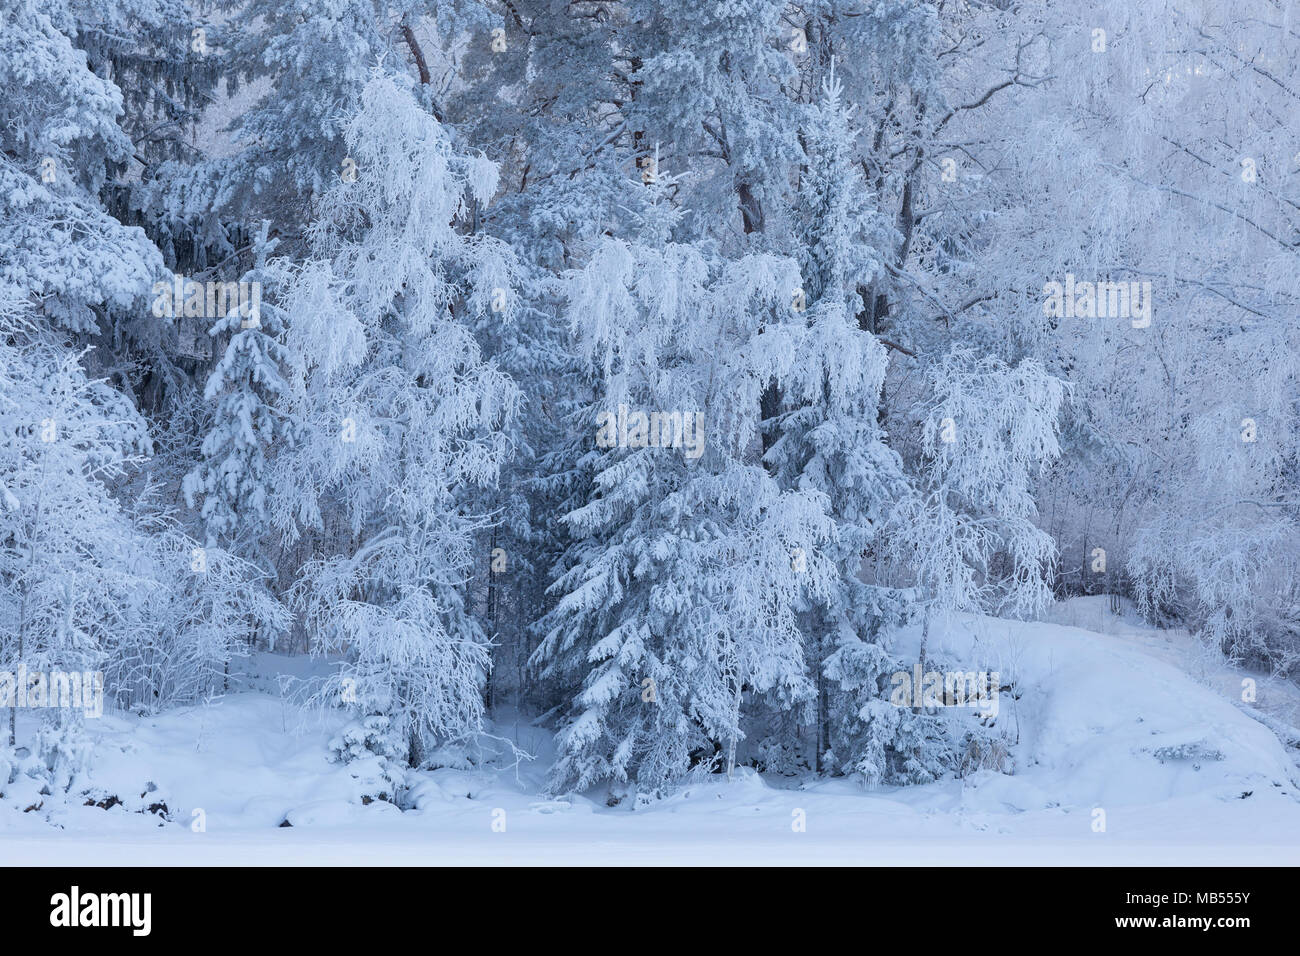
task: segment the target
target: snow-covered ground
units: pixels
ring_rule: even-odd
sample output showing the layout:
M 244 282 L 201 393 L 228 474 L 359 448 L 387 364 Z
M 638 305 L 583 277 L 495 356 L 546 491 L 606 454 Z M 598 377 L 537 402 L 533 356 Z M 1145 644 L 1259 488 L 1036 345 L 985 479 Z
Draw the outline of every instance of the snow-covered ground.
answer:
M 642 805 L 610 808 L 581 796 L 549 801 L 538 794 L 552 751 L 549 731 L 499 718 L 493 731 L 536 757 L 517 764 L 503 741 L 485 740 L 480 769 L 423 772 L 414 792 L 416 808 L 403 813 L 384 801 L 362 805 L 348 769 L 328 763 L 325 744 L 336 725 L 281 699 L 273 673 L 305 672 L 306 660 L 262 654 L 250 662 L 249 688 L 215 702 L 142 719 L 109 713 L 90 724 L 100 739 L 90 780 L 97 793 L 124 801 L 105 810 L 13 790 L 0 799 L 0 864 L 248 864 L 603 863 L 983 865 L 1007 864 L 1300 864 L 1300 753 L 1249 713 L 1259 712 L 1275 726 L 1295 723 L 1297 688 L 1207 661 L 1186 633 L 1151 630 L 1129 615 L 1111 616 L 1100 599 L 1080 599 L 1057 607 L 1046 624 L 968 617 L 936 638 L 937 652 L 973 666 L 988 664 L 1016 683 L 1019 700 L 1003 693 L 999 719 L 1014 737 L 1014 774 L 984 773 L 921 787 L 867 791 L 849 778 L 809 782 L 743 771 L 732 782 L 717 774 L 686 784 L 671 797 Z M 1257 680 L 1257 702 L 1241 704 L 1241 680 Z M 163 804 L 169 820 L 147 810 Z

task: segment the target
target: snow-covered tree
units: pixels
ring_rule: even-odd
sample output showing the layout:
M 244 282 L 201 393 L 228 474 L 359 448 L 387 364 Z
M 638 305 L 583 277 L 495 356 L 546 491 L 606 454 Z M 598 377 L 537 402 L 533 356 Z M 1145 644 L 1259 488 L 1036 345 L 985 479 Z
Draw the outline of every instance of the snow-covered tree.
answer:
M 0 513 L 0 610 L 5 658 L 33 672 L 98 670 L 113 627 L 125 616 L 138 591 L 151 586 L 132 572 L 130 560 L 136 539 L 110 488 L 135 456 L 148 449 L 143 424 L 137 413 L 110 387 L 87 378 L 76 354 L 61 348 L 56 339 L 39 331 L 38 320 L 13 289 L 0 290 L 0 365 L 4 378 L 0 414 L 0 476 L 4 506 Z M 9 716 L 9 744 L 15 743 L 16 707 Z M 63 720 L 75 719 L 75 714 L 62 710 L 55 712 Z
M 269 530 L 270 462 L 278 452 L 293 444 L 293 427 L 286 410 L 291 389 L 284 375 L 290 360 L 283 343 L 285 332 L 284 312 L 267 298 L 274 291 L 275 277 L 266 260 L 277 244 L 268 237 L 269 221 L 264 220 L 256 239 L 254 267 L 239 280 L 260 290 L 247 308 L 235 307 L 212 326 L 212 337 L 227 337 L 224 355 L 210 374 L 204 393 L 205 401 L 212 404 L 211 425 L 202 445 L 203 463 L 185 476 L 184 491 L 191 508 L 199 503 L 209 543 L 245 541 L 252 557 L 259 558 L 259 542 Z
M 1251 0 L 1224 17 L 1212 5 L 1134 4 L 1098 0 L 1068 8 L 1041 2 L 975 12 L 982 53 L 952 78 L 974 89 L 999 89 L 978 109 L 956 111 L 945 127 L 950 176 L 934 175 L 923 198 L 925 242 L 946 242 L 945 268 L 930 288 L 951 315 L 938 325 L 923 314 L 908 335 L 940 332 L 1014 363 L 1029 356 L 1076 386 L 1063 423 L 1061 458 L 1036 491 L 1043 519 L 1062 551 L 1059 593 L 1129 593 L 1151 616 L 1181 618 L 1226 653 L 1286 671 L 1296 662 L 1296 537 L 1294 419 L 1297 185 L 1299 169 L 1291 126 L 1300 67 L 1285 52 L 1294 40 L 1294 19 L 1275 3 Z
M 877 209 L 854 158 L 855 126 L 832 62 L 819 102 L 810 108 L 801 137 L 806 155 L 795 212 L 803 288 L 796 294 L 807 328 L 799 353 L 803 390 L 782 390 L 777 402 L 769 403 L 765 438 L 772 444 L 765 457 L 784 486 L 819 491 L 826 496 L 836 530 L 831 554 L 839 573 L 824 602 L 811 604 L 801 616 L 807 655 L 817 674 L 818 691 L 815 718 L 817 744 L 814 765 L 821 770 L 825 753 L 832 748 L 830 702 L 824 673 L 829 656 L 851 654 L 860 642 L 879 643 L 899 621 L 900 596 L 861 578 L 863 560 L 879 547 L 878 535 L 895 502 L 908 491 L 901 460 L 888 446 L 880 421 L 882 389 L 887 371 L 886 348 L 858 323 L 859 291 L 883 271 L 881 250 L 890 248 L 894 235 Z
M 0 279 L 31 299 L 53 323 L 78 334 L 98 330 L 97 309 L 127 310 L 138 306 L 154 277 L 162 272 L 162 257 L 139 228 L 123 226 L 104 211 L 98 197 L 110 171 L 120 169 L 132 158 L 132 143 L 117 123 L 123 111 L 122 94 L 114 84 L 88 69 L 86 54 L 72 44 L 77 25 L 66 2 L 50 4 L 21 0 L 8 6 L 0 20 L 0 78 L 5 94 L 0 99 L 0 216 L 7 226 L 0 237 Z
M 225 549 L 200 542 L 186 534 L 181 524 L 158 505 L 159 487 L 149 483 L 127 511 L 134 546 L 127 558 L 129 570 L 141 583 L 128 610 L 108 629 L 104 639 L 106 696 L 119 707 L 141 713 L 153 713 L 171 706 L 209 700 L 229 689 L 233 663 L 246 656 L 259 636 L 269 646 L 289 625 L 289 611 L 268 590 L 265 571 Z
M 655 175 L 691 172 L 690 179 L 682 185 L 691 214 L 700 218 L 697 231 L 719 231 L 739 225 L 745 234 L 765 232 L 784 185 L 784 174 L 798 159 L 798 114 L 786 89 L 795 83 L 793 66 L 785 51 L 789 33 L 781 19 L 786 7 L 784 0 L 639 0 L 629 4 L 630 19 L 636 24 L 630 44 L 635 92 L 623 110 L 633 131 L 640 134 L 639 155 L 655 161 Z
M 121 90 L 89 68 L 86 54 L 75 46 L 79 11 L 66 3 L 42 4 L 24 1 L 6 5 L 0 28 L 0 214 L 6 225 L 0 240 L 0 313 L 4 385 L 0 408 L 0 483 L 4 484 L 0 556 L 4 657 L 31 669 L 93 670 L 100 664 L 109 629 L 129 605 L 138 582 L 128 564 L 134 538 L 111 492 L 133 458 L 149 450 L 144 425 L 134 407 L 108 384 L 88 377 L 77 341 L 99 333 L 105 311 L 137 308 L 162 262 L 140 229 L 125 227 L 105 212 L 99 198 L 109 176 L 130 161 L 133 146 L 118 124 L 124 110 Z M 65 757 L 75 752 L 75 713 L 62 708 L 40 739 L 50 768 L 66 781 Z M 9 741 L 15 743 L 16 712 L 10 712 Z
M 222 44 L 226 92 L 233 97 L 242 87 L 254 101 L 234 115 L 228 129 L 235 149 L 191 163 L 171 162 L 160 168 L 147 193 L 149 213 L 168 228 L 202 235 L 219 249 L 224 239 L 214 215 L 232 219 L 269 217 L 276 232 L 290 239 L 295 253 L 307 222 L 317 213 L 315 205 L 334 183 L 354 175 L 358 159 L 347 151 L 346 124 L 359 107 L 361 94 L 376 63 L 422 80 L 413 92 L 426 108 L 437 109 L 429 62 L 434 53 L 421 19 L 428 14 L 436 24 L 436 34 L 450 41 L 469 28 L 478 30 L 486 50 L 490 17 L 477 0 L 438 5 L 436 11 L 418 0 L 334 0 L 326 5 L 310 0 L 229 2 L 233 14 L 216 34 Z
M 288 348 L 294 364 L 289 410 L 301 437 L 292 452 L 276 457 L 272 519 L 291 538 L 305 529 L 316 534 L 323 556 L 306 563 L 292 593 L 317 652 L 344 652 L 347 659 L 326 690 L 363 720 L 383 719 L 386 753 L 399 752 L 418 764 L 432 739 L 467 735 L 480 727 L 488 643 L 465 603 L 474 537 L 489 521 L 463 507 L 468 490 L 494 482 L 509 448 L 501 428 L 515 413 L 519 393 L 508 377 L 482 358 L 466 317 L 488 311 L 509 254 L 498 242 L 460 232 L 472 199 L 486 204 L 496 189 L 496 169 L 481 157 L 455 152 L 441 123 L 419 106 L 400 79 L 377 73 L 367 82 L 344 139 L 360 170 L 356 182 L 340 182 L 327 192 L 310 234 L 313 257 L 293 269 L 281 299 L 289 318 Z
M 552 673 L 568 674 L 582 685 L 569 711 L 551 787 L 582 789 L 601 782 L 653 790 L 687 771 L 693 762 L 723 763 L 730 773 L 742 737 L 746 695 L 764 695 L 789 707 L 811 696 L 796 617 L 799 600 L 808 591 L 824 590 L 834 570 L 821 552 L 833 529 L 817 490 L 782 490 L 758 459 L 759 394 L 767 380 L 793 378 L 802 332 L 789 307 L 798 280 L 793 261 L 761 254 L 725 261 L 699 245 L 669 241 L 682 212 L 669 204 L 670 178 L 640 187 L 638 241 L 609 237 L 597 243 L 583 267 L 570 274 L 568 314 L 582 355 L 600 374 L 600 385 L 586 415 L 590 437 L 584 446 L 594 472 L 590 497 L 564 518 L 574 539 L 554 588 L 560 597 L 535 658 Z
M 891 549 L 906 563 L 922 592 L 923 607 L 932 612 L 983 610 L 1027 616 L 1050 602 L 1050 578 L 1055 555 L 1051 538 L 1035 525 L 1036 507 L 1032 492 L 1034 476 L 1061 453 L 1056 430 L 1067 387 L 1030 359 L 1010 368 L 995 358 L 978 356 L 957 348 L 926 369 L 931 398 L 921 410 L 920 453 L 924 462 L 917 494 L 901 500 L 891 516 Z

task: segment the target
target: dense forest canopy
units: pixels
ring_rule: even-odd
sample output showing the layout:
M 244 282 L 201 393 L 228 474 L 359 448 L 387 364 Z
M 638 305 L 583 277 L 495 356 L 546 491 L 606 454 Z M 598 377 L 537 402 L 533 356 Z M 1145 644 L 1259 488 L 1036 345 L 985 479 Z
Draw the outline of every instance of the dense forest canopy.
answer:
M 1300 136 L 1300 26 L 1291 2 L 969 0 L 2 0 L 0 25 L 0 658 L 29 667 L 101 672 L 111 706 L 144 713 L 220 694 L 243 656 L 267 648 L 336 659 L 332 676 L 304 693 L 351 716 L 336 759 L 368 762 L 382 787 L 441 747 L 472 739 L 501 706 L 546 720 L 560 732 L 551 788 L 663 789 L 701 765 L 858 775 L 866 783 L 920 783 L 997 760 L 996 733 L 924 707 L 891 706 L 891 674 L 928 664 L 897 652 L 892 635 L 919 622 L 927 636 L 959 611 L 1030 618 L 1062 596 L 1108 593 L 1132 600 L 1151 621 L 1186 625 L 1219 655 L 1284 676 L 1300 671 Z M 76 765 L 80 714 L 52 712 L 35 742 L 55 776 Z

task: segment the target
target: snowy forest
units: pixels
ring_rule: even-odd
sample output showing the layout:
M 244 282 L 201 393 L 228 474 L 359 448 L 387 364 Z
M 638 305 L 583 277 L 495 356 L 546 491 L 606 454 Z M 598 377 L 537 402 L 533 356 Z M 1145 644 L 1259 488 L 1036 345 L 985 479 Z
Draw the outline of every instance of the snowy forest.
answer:
M 186 835 L 220 827 L 211 749 L 273 737 L 318 761 L 321 783 L 230 821 L 273 828 L 422 813 L 491 785 L 522 790 L 456 813 L 490 837 L 498 816 L 652 810 L 705 785 L 852 799 L 1011 787 L 1040 765 L 1035 808 L 1079 807 L 1069 826 L 1092 837 L 1098 808 L 1152 803 L 1183 791 L 1148 781 L 1194 761 L 1200 785 L 1219 772 L 1214 813 L 1267 812 L 1300 845 L 1300 57 L 1300 4 L 1279 0 L 0 0 L 0 718 L 0 833 L 138 814 Z M 1083 785 L 1142 750 L 1131 793 Z M 1073 731 L 1141 735 L 1089 763 Z M 56 706 L 71 673 L 103 707 Z M 164 728 L 189 741 L 168 756 Z

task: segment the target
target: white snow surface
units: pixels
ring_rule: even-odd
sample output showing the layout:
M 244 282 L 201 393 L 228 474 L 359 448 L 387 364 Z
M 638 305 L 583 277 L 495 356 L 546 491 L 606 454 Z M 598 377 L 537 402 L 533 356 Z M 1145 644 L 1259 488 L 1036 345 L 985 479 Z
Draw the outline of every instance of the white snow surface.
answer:
M 1211 667 L 1186 632 L 1153 630 L 1089 597 L 1060 604 L 1044 623 L 969 616 L 931 632 L 937 653 L 971 667 L 988 666 L 1016 684 L 1019 700 L 1001 695 L 999 724 L 1018 734 L 1012 774 L 988 772 L 918 787 L 866 790 L 853 778 L 806 780 L 743 771 L 689 780 L 667 798 L 612 807 L 580 794 L 551 800 L 540 794 L 553 749 L 549 730 L 498 715 L 475 768 L 420 771 L 412 791 L 415 807 L 404 812 L 383 801 L 362 805 L 349 769 L 328 762 L 326 745 L 342 716 L 305 713 L 278 693 L 276 674 L 309 674 L 316 666 L 304 659 L 261 654 L 246 662 L 245 688 L 212 703 L 145 718 L 109 712 L 88 724 L 98 740 L 87 786 L 123 801 L 109 809 L 11 790 L 0 801 L 0 865 L 205 865 L 642 864 L 1089 865 L 1300 864 L 1300 752 L 1250 714 L 1257 709 L 1275 721 L 1292 722 L 1300 696 L 1295 687 L 1219 663 Z M 1257 701 L 1240 702 L 1244 677 L 1257 680 Z M 516 762 L 505 738 L 535 757 Z M 906 656 L 919 638 L 908 631 L 898 647 Z M 165 802 L 169 821 L 146 808 Z M 1095 810 L 1104 811 L 1105 830 L 1097 831 Z M 200 809 L 205 828 L 191 827 Z

